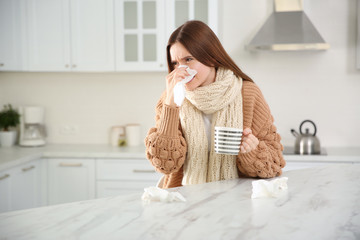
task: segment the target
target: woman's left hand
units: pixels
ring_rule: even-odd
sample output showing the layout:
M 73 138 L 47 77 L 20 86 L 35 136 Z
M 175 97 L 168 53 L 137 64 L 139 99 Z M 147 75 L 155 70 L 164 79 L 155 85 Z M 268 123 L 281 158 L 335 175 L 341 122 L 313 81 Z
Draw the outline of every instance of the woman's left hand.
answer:
M 242 142 L 240 146 L 240 152 L 243 153 L 248 153 L 255 149 L 258 146 L 259 142 L 258 138 L 257 138 L 252 134 L 252 130 L 249 128 L 245 128 L 243 132 L 242 138 Z

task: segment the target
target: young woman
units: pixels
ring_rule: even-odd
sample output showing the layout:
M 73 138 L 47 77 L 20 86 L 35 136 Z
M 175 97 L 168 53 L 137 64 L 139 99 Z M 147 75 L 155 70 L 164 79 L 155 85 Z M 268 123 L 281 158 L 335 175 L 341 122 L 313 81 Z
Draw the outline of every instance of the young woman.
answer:
M 188 21 L 173 32 L 168 42 L 167 51 L 168 74 L 166 78 L 166 90 L 162 95 L 156 107 L 156 127 L 150 129 L 145 140 L 147 157 L 158 172 L 165 173 L 161 187 L 165 188 L 245 177 L 253 177 L 268 178 L 280 176 L 285 163 L 282 154 L 283 147 L 280 142 L 280 137 L 276 130 L 270 110 L 260 90 L 250 77 L 243 73 L 226 52 L 217 37 L 207 25 L 199 21 Z M 215 153 L 214 148 L 214 126 L 233 127 L 244 129 L 239 154 L 235 156 Z M 174 102 L 174 86 L 189 75 L 185 68 L 179 65 L 185 65 L 198 72 L 191 81 L 185 84 L 186 98 L 179 108 Z

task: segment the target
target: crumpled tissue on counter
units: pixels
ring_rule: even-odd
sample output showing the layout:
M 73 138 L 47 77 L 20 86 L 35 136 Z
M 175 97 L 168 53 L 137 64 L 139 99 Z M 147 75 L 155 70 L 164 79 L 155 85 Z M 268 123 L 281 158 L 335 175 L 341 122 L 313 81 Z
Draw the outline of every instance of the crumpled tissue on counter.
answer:
M 180 107 L 182 104 L 185 98 L 185 84 L 192 80 L 197 73 L 197 71 L 193 69 L 191 69 L 186 65 L 180 65 L 178 68 L 184 67 L 189 74 L 185 79 L 179 82 L 175 85 L 173 90 L 174 92 L 174 101 L 176 104 L 176 105 Z
M 274 198 L 278 197 L 288 189 L 287 182 L 288 178 L 286 177 L 281 177 L 270 181 L 266 180 L 260 180 L 252 181 L 252 194 L 251 198 Z
M 165 202 L 170 202 L 179 201 L 186 202 L 186 199 L 178 192 L 170 192 L 166 190 L 156 187 L 149 187 L 144 189 L 144 192 L 142 196 L 142 200 L 146 202 L 154 201 Z

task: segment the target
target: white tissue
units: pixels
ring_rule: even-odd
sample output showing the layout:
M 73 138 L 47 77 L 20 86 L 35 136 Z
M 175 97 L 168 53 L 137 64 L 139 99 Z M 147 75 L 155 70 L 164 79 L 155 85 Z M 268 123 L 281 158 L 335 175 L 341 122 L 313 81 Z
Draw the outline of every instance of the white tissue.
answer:
M 167 202 L 180 201 L 184 202 L 187 200 L 178 192 L 169 192 L 166 190 L 156 187 L 149 187 L 144 189 L 144 192 L 142 196 L 142 200 L 147 202 L 154 201 Z
M 185 84 L 192 80 L 193 78 L 197 73 L 197 71 L 189 68 L 187 65 L 180 65 L 179 68 L 182 67 L 186 68 L 186 70 L 190 75 L 186 77 L 186 78 L 179 82 L 174 86 L 174 102 L 178 105 L 176 106 L 181 106 L 184 100 L 185 96 Z
M 286 177 L 280 177 L 282 178 L 277 178 L 271 181 L 263 180 L 252 181 L 252 194 L 251 198 L 260 198 L 279 197 L 288 188 L 287 186 L 287 182 L 288 178 Z

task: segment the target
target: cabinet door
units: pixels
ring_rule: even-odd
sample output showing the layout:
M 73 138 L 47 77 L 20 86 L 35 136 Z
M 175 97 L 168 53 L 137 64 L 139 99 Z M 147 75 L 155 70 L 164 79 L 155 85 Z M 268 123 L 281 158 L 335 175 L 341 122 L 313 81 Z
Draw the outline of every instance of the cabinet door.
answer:
M 96 159 L 97 180 L 120 180 L 141 181 L 158 181 L 162 175 L 154 170 L 154 167 L 145 159 Z
M 157 181 L 97 181 L 97 192 L 96 194 L 97 198 L 118 196 L 126 194 L 137 193 L 138 193 L 140 197 L 144 192 L 144 188 L 152 186 L 156 186 Z
M 69 0 L 29 0 L 27 8 L 28 18 L 28 29 L 29 39 L 28 43 L 29 53 L 29 70 L 34 71 L 70 71 L 70 26 L 69 19 L 70 21 L 69 8 Z
M 31 162 L 15 168 L 13 172 L 12 179 L 12 192 L 11 196 L 12 202 L 12 211 L 17 210 L 30 208 L 37 207 L 41 206 L 41 172 L 39 160 Z
M 19 0 L 0 0 L 0 71 L 13 71 L 24 70 L 23 57 L 24 50 L 23 44 L 25 30 L 23 24 L 24 20 L 24 16 L 23 12 L 25 11 L 23 1 Z
M 3 212 L 10 211 L 11 209 L 11 181 L 12 175 L 11 171 L 3 171 L 1 172 L 0 173 L 0 213 Z
M 164 37 L 165 31 L 165 21 L 164 0 L 115 0 L 115 11 L 116 47 L 116 70 L 121 71 L 161 71 L 165 69 L 165 41 Z
M 218 0 L 167 0 L 166 3 L 166 14 L 167 38 L 169 38 L 171 34 L 174 30 L 180 26 L 185 22 L 189 20 L 199 20 L 205 22 L 217 35 L 218 31 Z
M 94 198 L 95 194 L 95 165 L 94 160 L 90 159 L 48 159 L 48 177 L 49 181 L 48 185 L 49 199 L 49 204 L 55 204 L 71 202 L 76 201 L 86 200 Z
M 0 173 L 0 212 L 11 211 L 29 208 L 38 207 L 42 205 L 41 196 L 41 185 L 42 187 L 41 178 L 41 167 L 40 160 L 38 159 L 27 163 L 7 170 Z
M 114 8 L 113 0 L 71 0 L 71 47 L 72 71 L 114 71 L 115 69 L 114 34 Z
M 348 163 L 346 162 L 324 162 L 326 161 L 318 162 L 300 161 L 286 161 L 286 166 L 281 170 L 286 171 L 293 170 L 310 168 L 317 167 L 334 164 L 343 163 Z
M 97 190 L 96 197 L 104 197 L 113 196 L 137 192 L 141 195 L 143 192 L 145 187 L 155 186 L 160 178 L 161 178 L 162 174 L 155 172 L 154 167 L 145 159 L 96 159 L 97 183 Z

